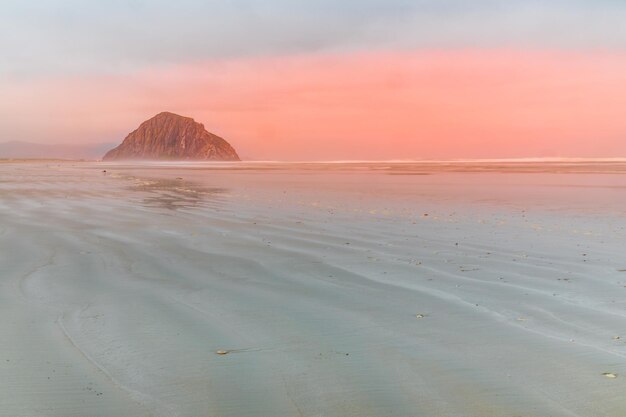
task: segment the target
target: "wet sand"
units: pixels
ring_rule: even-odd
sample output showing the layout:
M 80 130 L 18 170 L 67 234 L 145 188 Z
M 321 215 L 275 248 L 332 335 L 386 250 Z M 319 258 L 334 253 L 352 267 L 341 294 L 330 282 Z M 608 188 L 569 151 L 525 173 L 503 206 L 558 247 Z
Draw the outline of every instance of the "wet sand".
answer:
M 0 163 L 0 417 L 167 416 L 478 416 L 624 416 L 626 405 L 626 170 L 621 162 L 555 164 L 458 164 L 118 164 L 51 162 Z

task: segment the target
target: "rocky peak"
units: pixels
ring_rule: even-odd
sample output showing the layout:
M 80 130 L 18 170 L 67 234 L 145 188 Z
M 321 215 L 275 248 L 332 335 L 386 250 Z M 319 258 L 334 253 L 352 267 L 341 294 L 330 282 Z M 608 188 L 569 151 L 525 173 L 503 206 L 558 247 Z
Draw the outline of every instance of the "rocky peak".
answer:
M 103 160 L 138 159 L 167 160 L 199 160 L 238 161 L 239 157 L 230 144 L 220 137 L 207 131 L 202 124 L 189 117 L 182 116 L 168 112 L 162 112 L 141 124 L 138 129 L 129 134 L 120 145 L 106 154 Z

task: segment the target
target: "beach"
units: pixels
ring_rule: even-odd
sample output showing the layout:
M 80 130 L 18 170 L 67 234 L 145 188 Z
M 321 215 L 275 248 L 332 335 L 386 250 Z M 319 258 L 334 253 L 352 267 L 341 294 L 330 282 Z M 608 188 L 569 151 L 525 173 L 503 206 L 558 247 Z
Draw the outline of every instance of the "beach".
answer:
M 371 416 L 530 417 L 591 416 L 620 417 L 626 414 L 626 169 L 625 161 L 378 163 L 112 163 L 55 161 L 0 162 L 0 417 L 225 416 Z

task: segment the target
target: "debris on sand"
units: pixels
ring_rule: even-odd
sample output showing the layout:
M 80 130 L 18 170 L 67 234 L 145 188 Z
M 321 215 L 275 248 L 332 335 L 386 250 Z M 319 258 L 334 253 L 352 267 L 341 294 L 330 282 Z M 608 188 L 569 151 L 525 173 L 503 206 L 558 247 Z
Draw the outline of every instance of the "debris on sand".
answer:
M 416 319 L 421 319 L 426 317 L 426 315 L 424 314 L 416 314 Z
M 604 377 L 614 379 L 612 378 L 617 378 L 618 375 L 614 373 L 606 372 L 602 374 Z
M 218 350 L 217 349 L 216 354 L 221 355 L 226 355 L 230 352 L 227 350 Z
M 466 272 L 479 271 L 480 269 L 479 267 L 475 266 L 459 266 L 460 271 L 462 272 Z

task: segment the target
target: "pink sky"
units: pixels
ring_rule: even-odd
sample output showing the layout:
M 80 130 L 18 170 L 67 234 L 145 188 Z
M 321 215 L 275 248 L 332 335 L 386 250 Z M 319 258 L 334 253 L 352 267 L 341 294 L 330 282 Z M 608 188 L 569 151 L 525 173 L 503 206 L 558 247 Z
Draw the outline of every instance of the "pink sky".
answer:
M 209 130 L 228 139 L 244 158 L 301 160 L 332 159 L 478 158 L 548 156 L 626 156 L 626 53 L 606 51 L 541 51 L 505 49 L 458 49 L 299 55 L 202 61 L 115 75 L 0 79 L 3 97 L 0 106 L 3 140 L 26 140 L 45 143 L 78 143 L 119 142 L 144 120 L 164 110 L 193 117 Z

